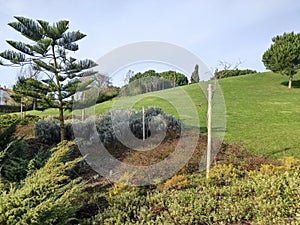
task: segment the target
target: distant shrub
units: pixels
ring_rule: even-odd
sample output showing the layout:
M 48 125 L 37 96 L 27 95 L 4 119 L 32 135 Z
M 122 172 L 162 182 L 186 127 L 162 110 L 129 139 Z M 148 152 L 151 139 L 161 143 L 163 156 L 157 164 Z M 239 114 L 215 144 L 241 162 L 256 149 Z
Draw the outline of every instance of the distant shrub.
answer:
M 157 72 L 154 70 L 149 70 L 142 73 L 139 72 L 137 73 L 129 79 L 129 83 L 133 83 L 132 82 L 137 80 L 142 79 L 142 81 L 145 81 L 144 77 L 145 78 L 154 77 L 158 78 L 162 78 L 171 81 L 173 84 L 175 81 L 175 85 L 178 86 L 188 85 L 188 80 L 186 76 L 183 74 L 175 71 L 171 71 Z
M 12 124 L 16 122 L 18 122 L 22 125 L 26 125 L 30 122 L 34 122 L 38 121 L 39 117 L 34 115 L 28 115 L 26 116 L 21 120 L 19 115 L 15 114 L 3 114 L 5 115 L 0 115 L 0 128 L 4 128 L 8 127 Z
M 245 75 L 250 74 L 257 73 L 257 71 L 248 69 L 242 70 L 236 69 L 234 70 L 223 70 L 219 71 L 215 74 L 215 78 L 219 79 L 224 78 L 232 77 L 237 76 Z
M 39 116 L 33 115 L 26 115 L 21 121 L 20 119 L 20 124 L 22 125 L 26 125 L 30 122 L 37 122 L 40 118 Z
M 0 113 L 8 113 L 19 112 L 20 110 L 20 106 L 6 105 L 0 105 Z
M 109 100 L 117 96 L 118 96 L 119 92 L 119 88 L 117 87 L 110 86 L 112 87 L 107 87 L 107 88 L 103 90 L 105 91 L 100 91 L 99 96 L 97 98 L 96 103 L 101 103 Z

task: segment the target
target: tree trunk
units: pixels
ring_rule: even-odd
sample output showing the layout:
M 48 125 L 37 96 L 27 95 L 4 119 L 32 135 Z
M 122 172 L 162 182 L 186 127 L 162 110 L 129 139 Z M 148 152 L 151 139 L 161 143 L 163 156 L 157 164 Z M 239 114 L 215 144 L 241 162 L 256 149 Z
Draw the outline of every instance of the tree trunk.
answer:
M 61 141 L 65 140 L 65 136 L 64 121 L 64 115 L 63 100 L 61 86 L 59 79 L 59 75 L 57 71 L 57 63 L 55 54 L 54 45 L 52 45 L 52 51 L 54 62 L 54 66 L 55 72 L 54 72 L 56 80 L 57 89 L 58 95 L 59 107 L 59 111 L 60 129 L 60 135 Z
M 64 120 L 64 113 L 62 105 L 62 103 L 60 103 L 59 112 L 60 128 L 61 141 L 65 140 L 65 135 Z
M 23 100 L 22 102 L 23 97 L 21 95 L 21 103 L 20 108 L 21 106 L 20 111 L 21 111 L 20 113 L 20 117 L 21 121 L 23 118 Z
M 33 110 L 37 109 L 36 108 L 36 99 L 34 97 L 33 102 Z
M 291 72 L 289 78 L 288 88 L 292 88 L 292 85 L 293 75 Z

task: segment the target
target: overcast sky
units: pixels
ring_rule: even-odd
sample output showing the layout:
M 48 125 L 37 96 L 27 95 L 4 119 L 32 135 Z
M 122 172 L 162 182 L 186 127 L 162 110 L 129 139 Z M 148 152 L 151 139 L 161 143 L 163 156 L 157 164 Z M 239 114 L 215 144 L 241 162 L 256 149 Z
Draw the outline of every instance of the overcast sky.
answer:
M 172 0 L 128 0 L 120 1 L 114 0 L 110 1 L 98 0 L 51 0 L 0 0 L 0 52 L 10 48 L 4 40 L 21 40 L 20 35 L 6 24 L 15 20 L 13 16 L 21 16 L 53 22 L 63 19 L 70 20 L 70 30 L 79 30 L 88 36 L 79 42 L 80 50 L 75 54 L 75 58 L 90 58 L 96 61 L 105 54 L 118 47 L 135 42 L 146 41 L 161 41 L 177 45 L 195 54 L 210 68 L 218 68 L 220 60 L 235 63 L 242 60 L 241 69 L 246 68 L 264 71 L 265 69 L 261 61 L 262 54 L 271 45 L 271 38 L 276 35 L 291 31 L 300 32 L 300 0 L 294 0 L 210 0 L 196 0 L 192 1 Z M 0 85 L 13 86 L 19 70 L 0 67 Z

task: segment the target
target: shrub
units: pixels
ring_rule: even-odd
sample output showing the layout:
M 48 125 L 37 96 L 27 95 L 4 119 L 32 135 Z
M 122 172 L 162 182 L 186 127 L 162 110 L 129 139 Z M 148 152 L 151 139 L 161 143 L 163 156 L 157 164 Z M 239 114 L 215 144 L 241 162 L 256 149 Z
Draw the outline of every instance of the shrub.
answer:
M 80 207 L 79 201 L 84 185 L 79 179 L 71 180 L 65 175 L 65 171 L 70 169 L 82 159 L 65 162 L 63 164 L 62 160 L 71 147 L 72 143 L 63 142 L 52 150 L 52 154 L 50 158 L 44 166 L 28 177 L 18 186 L 11 184 L 8 191 L 0 190 L 0 224 L 6 225 L 23 224 L 71 224 L 74 220 L 74 216 L 76 212 Z
M 60 142 L 60 129 L 58 121 L 54 119 L 48 119 L 46 120 L 39 120 L 39 121 L 35 123 L 35 127 L 34 129 L 36 138 L 38 138 L 41 142 L 46 143 L 52 144 Z
M 39 117 L 34 115 L 28 115 L 21 120 L 20 119 L 19 115 L 15 114 L 3 114 L 5 115 L 0 115 L 0 128 L 4 128 L 8 127 L 14 123 L 19 122 L 20 122 L 21 125 L 26 125 L 30 122 L 34 122 L 38 121 Z
M 0 178 L 9 181 L 14 182 L 18 182 L 26 177 L 27 171 L 27 167 L 28 163 L 32 156 L 28 150 L 29 150 L 28 144 L 23 140 L 21 138 L 17 139 L 17 138 L 13 136 L 16 129 L 17 122 L 11 125 L 11 126 L 0 132 Z
M 21 118 L 17 115 L 15 114 L 9 115 L 11 114 L 3 114 L 5 115 L 0 115 L 0 128 L 6 128 L 10 126 L 14 123 L 18 122 L 20 119 Z
M 6 113 L 19 112 L 20 110 L 20 106 L 8 105 L 0 105 L 0 113 Z
M 27 171 L 27 166 L 30 159 L 30 156 L 28 150 L 28 146 L 26 142 L 25 143 L 22 139 L 18 139 L 13 141 L 8 145 L 8 146 L 1 151 L 0 152 L 0 176 L 5 179 L 12 182 L 18 182 L 26 177 Z
M 39 116 L 33 115 L 26 115 L 20 122 L 21 125 L 26 125 L 30 122 L 37 122 L 40 118 Z
M 236 76 L 240 76 L 250 74 L 257 73 L 257 71 L 248 69 L 242 70 L 236 69 L 234 70 L 223 70 L 219 71 L 215 74 L 215 78 L 219 79 L 224 78 L 232 77 Z
M 119 143 L 115 131 L 120 132 L 120 135 L 126 135 L 127 131 L 125 121 L 129 121 L 129 126 L 134 136 L 138 138 L 142 139 L 143 135 L 142 113 L 134 110 L 113 110 L 104 116 L 95 120 L 95 124 L 98 135 L 102 143 L 106 146 L 112 146 Z M 146 137 L 153 136 L 158 132 L 164 130 L 168 133 L 176 133 L 181 131 L 181 123 L 173 117 L 166 114 L 159 108 L 150 107 L 145 112 L 145 119 Z M 57 143 L 60 141 L 59 122 L 53 119 L 41 120 L 35 124 L 35 135 L 42 143 Z M 74 140 L 74 136 L 73 127 L 75 130 L 77 135 L 84 140 L 88 140 L 92 139 L 94 122 L 93 120 L 88 120 L 83 122 L 79 121 L 74 122 L 65 124 L 65 132 L 67 140 Z M 112 116 L 115 120 L 113 125 Z M 113 129 L 115 124 L 117 128 Z
M 13 122 L 15 123 L 9 124 L 11 125 L 3 130 L 0 130 L 0 151 L 4 150 L 7 146 L 8 144 L 14 140 L 16 139 L 13 136 L 14 132 L 16 131 L 17 123 L 18 122 Z
M 300 184 L 300 172 L 299 168 L 294 168 L 273 174 L 266 174 L 257 169 L 257 173 L 250 177 L 248 176 L 239 177 L 233 174 L 246 173 L 229 165 L 215 167 L 215 177 L 221 180 L 223 175 L 231 181 L 225 185 L 217 185 L 209 180 L 205 179 L 202 174 L 195 174 L 189 178 L 189 184 L 188 188 L 171 190 L 139 188 L 131 189 L 118 189 L 118 194 L 109 197 L 109 190 L 107 193 L 108 206 L 100 211 L 98 215 L 90 219 L 88 224 L 177 224 L 182 225 L 205 224 L 256 224 L 260 225 L 277 224 L 299 224 L 300 196 L 299 188 Z M 177 180 L 183 180 L 188 178 L 183 176 L 181 177 L 171 178 L 168 182 L 175 184 Z
M 234 168 L 232 164 L 219 164 L 211 168 L 209 175 L 209 181 L 215 185 L 228 185 L 238 177 L 238 170 L 235 168 Z
M 176 189 L 180 189 L 187 186 L 188 184 L 188 182 L 187 178 L 181 175 L 176 175 L 166 181 L 164 185 L 165 188 L 170 189 L 174 188 Z

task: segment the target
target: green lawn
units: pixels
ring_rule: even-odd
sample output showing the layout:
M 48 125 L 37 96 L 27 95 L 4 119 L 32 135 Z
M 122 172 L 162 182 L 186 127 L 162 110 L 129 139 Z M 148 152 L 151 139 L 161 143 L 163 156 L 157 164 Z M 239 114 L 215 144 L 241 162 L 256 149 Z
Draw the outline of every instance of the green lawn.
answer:
M 300 75 L 295 76 L 294 83 L 296 87 L 289 89 L 283 83 L 287 81 L 288 77 L 268 72 L 237 77 L 222 79 L 219 82 L 224 95 L 227 113 L 226 118 L 227 122 L 226 129 L 225 141 L 231 143 L 239 143 L 252 152 L 273 157 L 278 157 L 286 155 L 300 156 L 300 84 Z M 144 106 L 154 106 L 161 107 L 164 111 L 177 117 L 179 112 L 175 109 L 180 105 L 188 111 L 190 110 L 182 91 L 183 90 L 188 94 L 199 114 L 199 119 L 202 127 L 205 127 L 207 106 L 205 97 L 198 85 L 191 85 L 132 97 L 108 101 L 97 105 L 89 111 L 98 114 L 102 114 L 113 107 L 133 108 L 140 109 Z M 27 112 L 44 117 L 57 115 L 57 110 L 50 109 L 43 112 Z M 183 118 L 187 124 L 193 125 L 194 119 L 187 117 Z M 207 83 L 200 83 L 205 91 Z M 177 105 L 169 104 L 174 100 Z M 68 111 L 65 115 L 71 115 Z
M 287 77 L 272 73 L 262 73 L 251 75 L 221 80 L 220 83 L 225 97 L 227 109 L 227 124 L 226 141 L 231 142 L 243 143 L 245 147 L 253 152 L 270 156 L 282 156 L 287 155 L 300 156 L 300 99 L 299 74 L 295 78 L 295 84 L 299 86 L 289 90 L 283 83 L 287 81 Z

